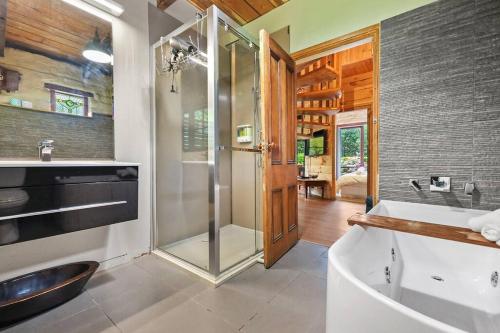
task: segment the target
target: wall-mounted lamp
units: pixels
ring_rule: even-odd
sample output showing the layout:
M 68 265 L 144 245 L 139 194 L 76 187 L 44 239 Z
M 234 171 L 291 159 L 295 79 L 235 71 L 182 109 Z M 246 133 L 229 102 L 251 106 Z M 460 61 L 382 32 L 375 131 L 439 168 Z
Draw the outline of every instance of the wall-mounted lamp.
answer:
M 91 61 L 103 64 L 112 64 L 112 51 L 111 40 L 109 36 L 105 38 L 101 41 L 99 34 L 97 27 L 93 38 L 87 43 L 82 53 L 85 58 Z
M 124 9 L 122 5 L 112 0 L 62 0 L 65 2 L 104 20 L 111 22 L 113 16 L 119 17 L 124 11 Z

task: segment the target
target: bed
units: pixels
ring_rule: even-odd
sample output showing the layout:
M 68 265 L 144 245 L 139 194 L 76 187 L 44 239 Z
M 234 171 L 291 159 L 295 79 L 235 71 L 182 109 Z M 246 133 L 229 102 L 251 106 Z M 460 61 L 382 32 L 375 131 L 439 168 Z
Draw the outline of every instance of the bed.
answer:
M 366 197 L 367 193 L 367 174 L 365 168 L 361 168 L 356 171 L 351 173 L 345 174 L 338 178 L 336 182 L 336 191 L 342 199 L 358 201 L 364 201 Z

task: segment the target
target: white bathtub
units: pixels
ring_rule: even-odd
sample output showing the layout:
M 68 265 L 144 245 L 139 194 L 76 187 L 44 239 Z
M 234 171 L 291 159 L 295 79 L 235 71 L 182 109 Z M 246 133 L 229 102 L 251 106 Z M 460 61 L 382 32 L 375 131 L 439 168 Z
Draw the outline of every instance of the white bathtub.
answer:
M 500 283 L 497 288 L 492 285 L 491 276 L 496 271 L 500 272 L 500 249 L 491 248 L 374 228 L 365 228 L 355 225 L 329 249 L 326 333 L 379 333 L 469 332 L 500 333 Z M 390 201 L 382 201 L 369 214 L 458 226 L 466 226 L 467 218 L 487 213 L 483 211 Z M 386 278 L 386 266 L 390 272 L 390 284 Z

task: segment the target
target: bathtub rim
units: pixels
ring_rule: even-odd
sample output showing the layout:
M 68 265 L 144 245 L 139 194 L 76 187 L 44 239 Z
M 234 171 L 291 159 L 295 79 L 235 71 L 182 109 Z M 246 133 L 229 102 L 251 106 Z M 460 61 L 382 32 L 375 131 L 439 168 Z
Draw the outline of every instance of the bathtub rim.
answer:
M 361 239 L 363 235 L 370 227 L 364 228 L 358 225 L 354 225 L 349 229 L 347 233 L 332 245 L 328 251 L 328 261 L 341 276 L 342 278 L 346 279 L 352 283 L 362 292 L 368 296 L 380 302 L 394 310 L 401 313 L 406 316 L 418 321 L 422 322 L 428 325 L 444 332 L 455 333 L 468 333 L 465 331 L 423 314 L 404 305 L 378 292 L 355 276 L 352 271 L 345 267 L 340 258 L 346 253 L 351 244 L 355 243 Z M 390 230 L 383 230 L 386 232 L 395 232 Z

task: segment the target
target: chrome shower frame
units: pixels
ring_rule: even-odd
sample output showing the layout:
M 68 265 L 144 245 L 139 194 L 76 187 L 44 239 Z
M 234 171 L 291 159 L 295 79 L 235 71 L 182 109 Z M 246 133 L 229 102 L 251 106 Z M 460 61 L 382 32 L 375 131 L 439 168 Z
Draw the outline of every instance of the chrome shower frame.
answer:
M 228 269 L 221 274 L 220 263 L 220 240 L 219 235 L 221 216 L 221 201 L 219 181 L 219 159 L 217 151 L 224 149 L 219 143 L 218 135 L 219 131 L 217 118 L 218 114 L 219 75 L 218 24 L 222 23 L 230 29 L 232 33 L 252 44 L 258 50 L 258 44 L 255 39 L 244 32 L 236 22 L 213 5 L 207 9 L 205 14 L 207 19 L 207 64 L 208 86 L 208 122 L 214 126 L 208 126 L 208 164 L 209 186 L 209 223 L 208 227 L 209 243 L 209 270 L 207 271 L 172 255 L 166 253 L 158 249 L 158 229 L 156 209 L 156 122 L 155 87 L 156 62 L 155 49 L 162 45 L 162 39 L 152 46 L 150 51 L 152 84 L 151 85 L 151 100 L 152 110 L 151 114 L 152 172 L 152 219 L 151 238 L 152 252 L 218 285 L 238 273 L 244 268 L 254 264 L 262 254 L 259 252 Z M 172 37 L 178 35 L 194 25 L 198 19 L 195 18 L 181 26 L 163 38 L 166 42 Z

